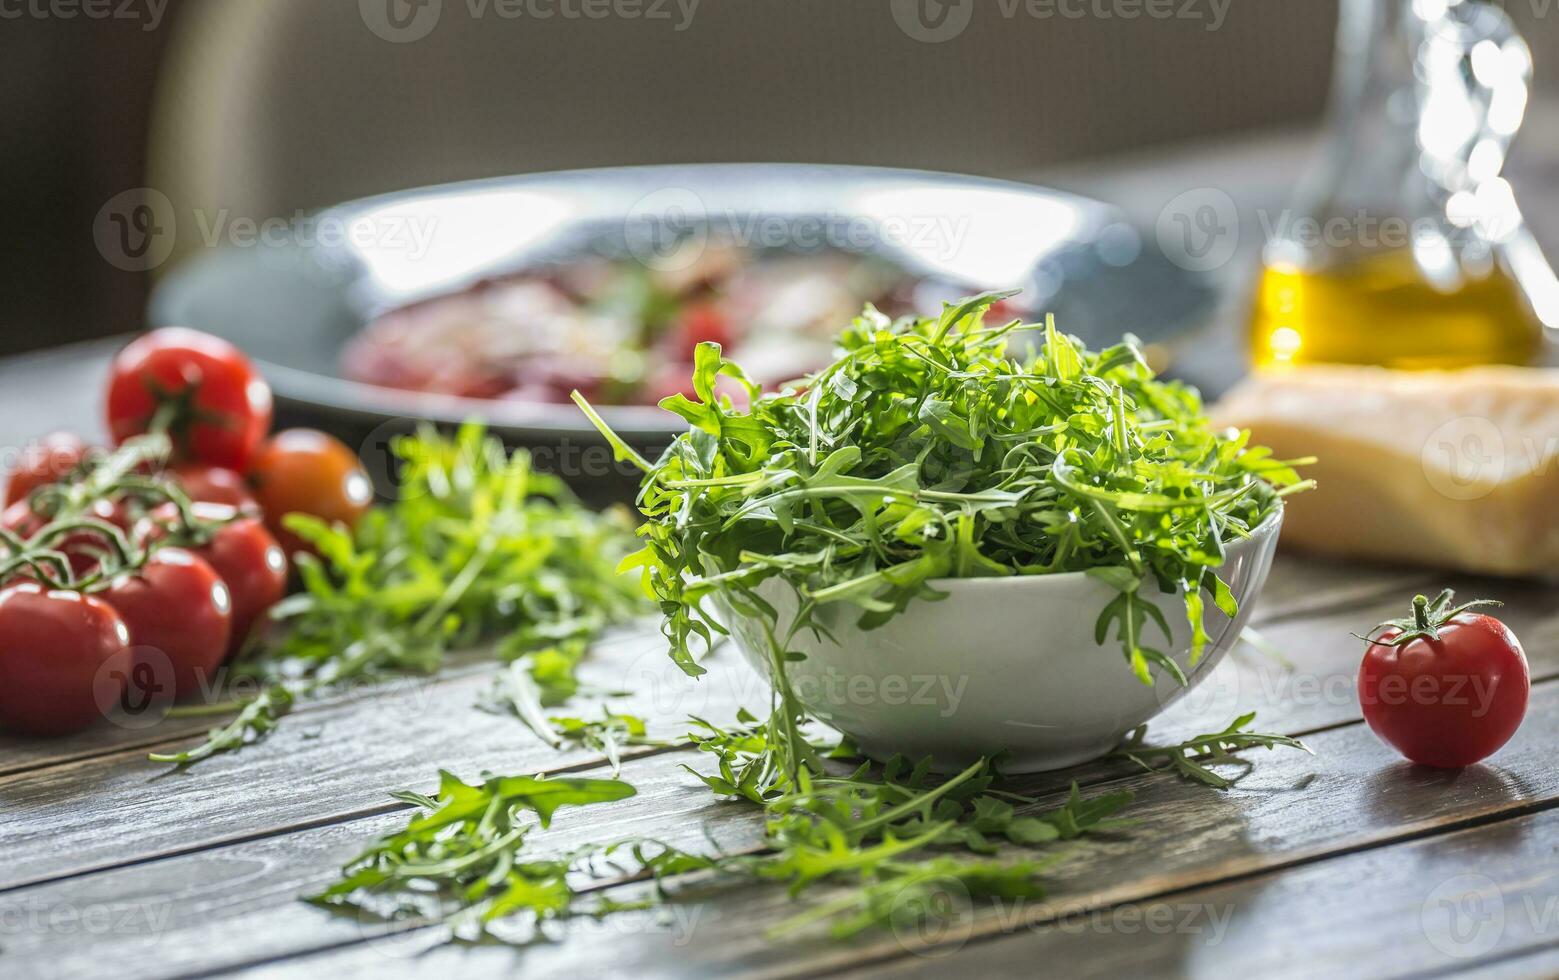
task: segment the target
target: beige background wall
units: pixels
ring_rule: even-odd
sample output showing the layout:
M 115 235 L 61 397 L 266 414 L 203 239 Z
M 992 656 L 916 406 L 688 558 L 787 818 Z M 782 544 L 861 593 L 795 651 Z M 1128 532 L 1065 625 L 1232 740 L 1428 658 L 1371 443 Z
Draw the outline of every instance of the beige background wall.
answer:
M 681 32 L 676 0 L 667 2 L 669 20 L 500 18 L 492 8 L 473 18 L 467 0 L 444 0 L 436 26 L 421 39 L 393 44 L 368 29 L 358 0 L 192 0 L 185 9 L 160 107 L 154 177 L 187 197 L 223 199 L 228 206 L 265 213 L 323 204 L 362 193 L 440 180 L 562 167 L 697 160 L 813 160 L 903 165 L 990 173 L 1019 170 L 1069 158 L 1312 116 L 1322 104 L 1336 13 L 1326 0 L 1173 0 L 1198 19 L 1035 16 L 1002 0 L 976 0 L 966 28 L 953 40 L 930 44 L 902 27 L 889 0 L 703 0 Z M 1071 10 L 1098 0 L 1061 0 Z

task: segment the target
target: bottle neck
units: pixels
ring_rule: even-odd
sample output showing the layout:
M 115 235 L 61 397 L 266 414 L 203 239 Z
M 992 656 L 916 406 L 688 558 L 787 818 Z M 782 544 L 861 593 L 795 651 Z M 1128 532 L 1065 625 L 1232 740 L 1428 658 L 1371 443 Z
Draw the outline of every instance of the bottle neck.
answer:
M 1412 0 L 1341 0 L 1336 38 L 1330 104 L 1331 114 L 1353 116 L 1379 110 L 1396 92 L 1407 92 L 1410 99 L 1413 82 L 1413 40 L 1415 17 L 1412 10 Z
M 1487 251 L 1485 222 L 1456 221 L 1452 203 L 1466 211 L 1465 199 L 1498 174 L 1506 147 L 1520 121 L 1530 63 L 1526 48 L 1498 8 L 1481 0 L 1341 0 L 1331 95 L 1321 153 L 1301 181 L 1292 200 L 1295 212 L 1319 221 L 1407 222 L 1455 246 L 1455 250 Z M 1284 239 L 1270 244 L 1269 254 L 1312 263 L 1327 253 L 1334 259 L 1342 249 L 1299 248 Z M 1495 53 L 1481 65 L 1473 53 L 1482 47 Z

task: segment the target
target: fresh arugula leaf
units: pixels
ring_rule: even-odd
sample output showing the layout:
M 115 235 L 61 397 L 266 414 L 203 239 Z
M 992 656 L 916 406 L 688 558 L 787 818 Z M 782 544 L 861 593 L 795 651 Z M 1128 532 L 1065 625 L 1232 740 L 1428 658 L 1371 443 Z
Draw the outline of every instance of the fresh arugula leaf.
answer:
M 444 926 L 451 937 L 474 938 L 489 931 L 490 923 L 524 913 L 532 923 L 578 914 L 596 914 L 596 910 L 576 908 L 577 894 L 568 876 L 580 867 L 581 856 L 537 857 L 523 852 L 529 836 L 537 828 L 549 825 L 556 811 L 565 806 L 583 807 L 618 801 L 635 795 L 633 787 L 616 779 L 493 777 L 473 786 L 443 771 L 436 796 L 402 792 L 395 798 L 423 808 L 402 829 L 383 838 L 343 867 L 341 879 L 306 900 L 329 907 L 340 907 Z
M 652 745 L 661 744 L 647 737 L 645 720 L 632 715 L 615 713 L 604 709 L 601 718 L 588 720 L 570 717 L 554 717 L 550 719 L 551 726 L 560 739 L 572 740 L 604 754 L 612 768 L 614 777 L 620 775 L 622 747 L 630 745 Z
M 1233 765 L 1246 772 L 1253 766 L 1252 760 L 1233 754 L 1251 748 L 1274 749 L 1284 747 L 1311 752 L 1303 742 L 1293 737 L 1249 730 L 1257 715 L 1253 712 L 1239 716 L 1222 731 L 1197 736 L 1175 745 L 1153 746 L 1145 744 L 1147 726 L 1139 726 L 1113 754 L 1131 761 L 1150 771 L 1172 771 L 1188 780 L 1221 789 L 1231 788 L 1236 780 L 1222 776 L 1207 767 L 1214 765 Z
M 321 557 L 303 556 L 298 565 L 305 591 L 284 601 L 271 615 L 288 625 L 279 644 L 267 653 L 260 670 L 283 664 L 321 683 L 393 672 L 431 672 L 441 666 L 447 649 L 497 637 L 505 660 L 531 655 L 552 661 L 548 686 L 560 693 L 589 640 L 602 629 L 642 610 L 638 591 L 614 572 L 631 547 L 628 529 L 619 516 L 597 514 L 581 506 L 558 478 L 534 471 L 525 452 L 510 453 L 480 426 L 470 423 L 448 438 L 430 427 L 391 443 L 400 466 L 398 499 L 365 515 L 351 532 L 302 515 L 288 515 L 287 525 L 315 546 Z
M 151 753 L 148 757 L 151 762 L 168 763 L 183 768 L 223 752 L 235 751 L 267 736 L 279 723 L 280 718 L 290 711 L 294 701 L 292 693 L 284 686 L 274 685 L 264 689 L 254 698 L 244 703 L 235 718 L 227 724 L 210 730 L 204 742 L 194 748 L 174 753 Z

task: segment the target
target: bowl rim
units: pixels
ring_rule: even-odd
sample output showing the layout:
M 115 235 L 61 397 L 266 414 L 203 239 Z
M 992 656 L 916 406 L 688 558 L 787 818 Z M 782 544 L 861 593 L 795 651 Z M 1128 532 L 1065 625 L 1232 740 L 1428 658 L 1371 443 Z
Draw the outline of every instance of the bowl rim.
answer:
M 1046 582 L 1073 582 L 1088 577 L 1088 570 L 1029 575 L 953 577 L 928 579 L 926 583 L 943 590 L 959 589 L 1012 587 L 1016 585 Z M 1280 529 L 1287 504 L 1279 497 L 1273 510 L 1250 531 L 1249 537 L 1223 542 L 1227 548 L 1258 544 L 1270 536 L 1276 536 Z

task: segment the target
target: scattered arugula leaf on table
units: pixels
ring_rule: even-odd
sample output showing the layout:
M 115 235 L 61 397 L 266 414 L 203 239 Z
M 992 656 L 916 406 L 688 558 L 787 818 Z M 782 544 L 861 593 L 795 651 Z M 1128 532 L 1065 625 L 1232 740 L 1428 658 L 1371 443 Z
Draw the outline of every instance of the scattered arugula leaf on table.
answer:
M 993 777 L 989 761 L 981 760 L 947 781 L 928 781 L 924 766 L 907 771 L 902 762 L 874 778 L 864 772 L 821 780 L 804 776 L 798 792 L 770 804 L 760 845 L 740 853 L 699 853 L 651 839 L 633 838 L 552 855 L 526 851 L 527 842 L 564 806 L 585 806 L 627 799 L 634 787 L 617 779 L 490 777 L 474 786 L 445 771 L 433 796 L 402 790 L 394 798 L 419 809 L 403 828 L 384 837 L 342 868 L 341 879 L 306 900 L 322 905 L 369 911 L 416 925 L 440 925 L 450 938 L 477 938 L 499 920 L 523 915 L 529 925 L 581 915 L 596 916 L 654 905 L 654 899 L 621 904 L 608 898 L 587 902 L 575 879 L 600 875 L 603 863 L 620 877 L 652 876 L 660 894 L 682 876 L 708 871 L 735 880 L 783 885 L 793 897 L 823 886 L 824 896 L 770 931 L 776 937 L 823 922 L 836 938 L 892 923 L 907 899 L 956 884 L 971 897 L 1038 897 L 1045 860 L 968 860 L 926 853 L 929 849 L 968 846 L 959 828 L 999 830 L 1028 847 L 1123 827 L 1113 815 L 1132 799 L 1129 793 L 1115 792 L 1084 799 L 1075 785 L 1063 806 L 1042 815 L 1014 815 L 1011 806 L 987 794 Z
M 1229 789 L 1236 781 L 1222 776 L 1207 767 L 1214 765 L 1231 765 L 1247 771 L 1253 766 L 1252 760 L 1233 754 L 1251 748 L 1293 748 L 1309 753 L 1310 749 L 1300 740 L 1290 736 L 1252 731 L 1249 727 L 1257 715 L 1253 711 L 1238 717 L 1221 731 L 1197 736 L 1177 744 L 1162 746 L 1145 745 L 1147 726 L 1139 726 L 1113 754 L 1136 763 L 1148 771 L 1171 771 L 1188 780 L 1221 789 Z
M 292 693 L 283 685 L 273 685 L 265 688 L 255 697 L 242 704 L 236 716 L 227 724 L 211 729 L 203 742 L 194 748 L 173 753 L 151 753 L 148 758 L 151 762 L 168 763 L 183 768 L 220 753 L 237 750 L 268 735 L 280 723 L 280 719 L 290 711 L 294 702 Z
M 467 424 L 449 438 L 426 426 L 415 436 L 395 439 L 391 446 L 401 465 L 397 499 L 366 514 L 352 532 L 303 515 L 288 515 L 289 526 L 314 545 L 321 557 L 302 555 L 298 564 L 305 591 L 284 601 L 272 616 L 288 627 L 266 660 L 301 666 L 310 676 L 328 682 L 388 671 L 430 672 L 439 668 L 447 649 L 499 637 L 501 655 L 510 660 L 566 644 L 583 644 L 609 625 L 641 611 L 637 593 L 614 572 L 630 538 L 622 517 L 592 512 L 577 501 L 559 478 L 534 471 L 524 451 L 509 452 L 479 425 Z
M 550 824 L 556 810 L 566 806 L 582 807 L 623 800 L 635 794 L 632 786 L 617 780 L 518 776 L 489 778 L 473 786 L 446 771 L 440 774 L 440 786 L 434 797 L 402 792 L 395 798 L 423 808 L 403 829 L 386 836 L 343 867 L 341 880 L 306 899 L 317 904 L 374 911 L 374 897 L 388 898 L 386 918 L 407 917 L 444 925 L 452 937 L 484 933 L 492 921 L 526 913 L 534 924 L 572 913 L 576 893 L 568 878 L 576 863 L 575 856 L 539 857 L 521 854 L 529 834 Z

